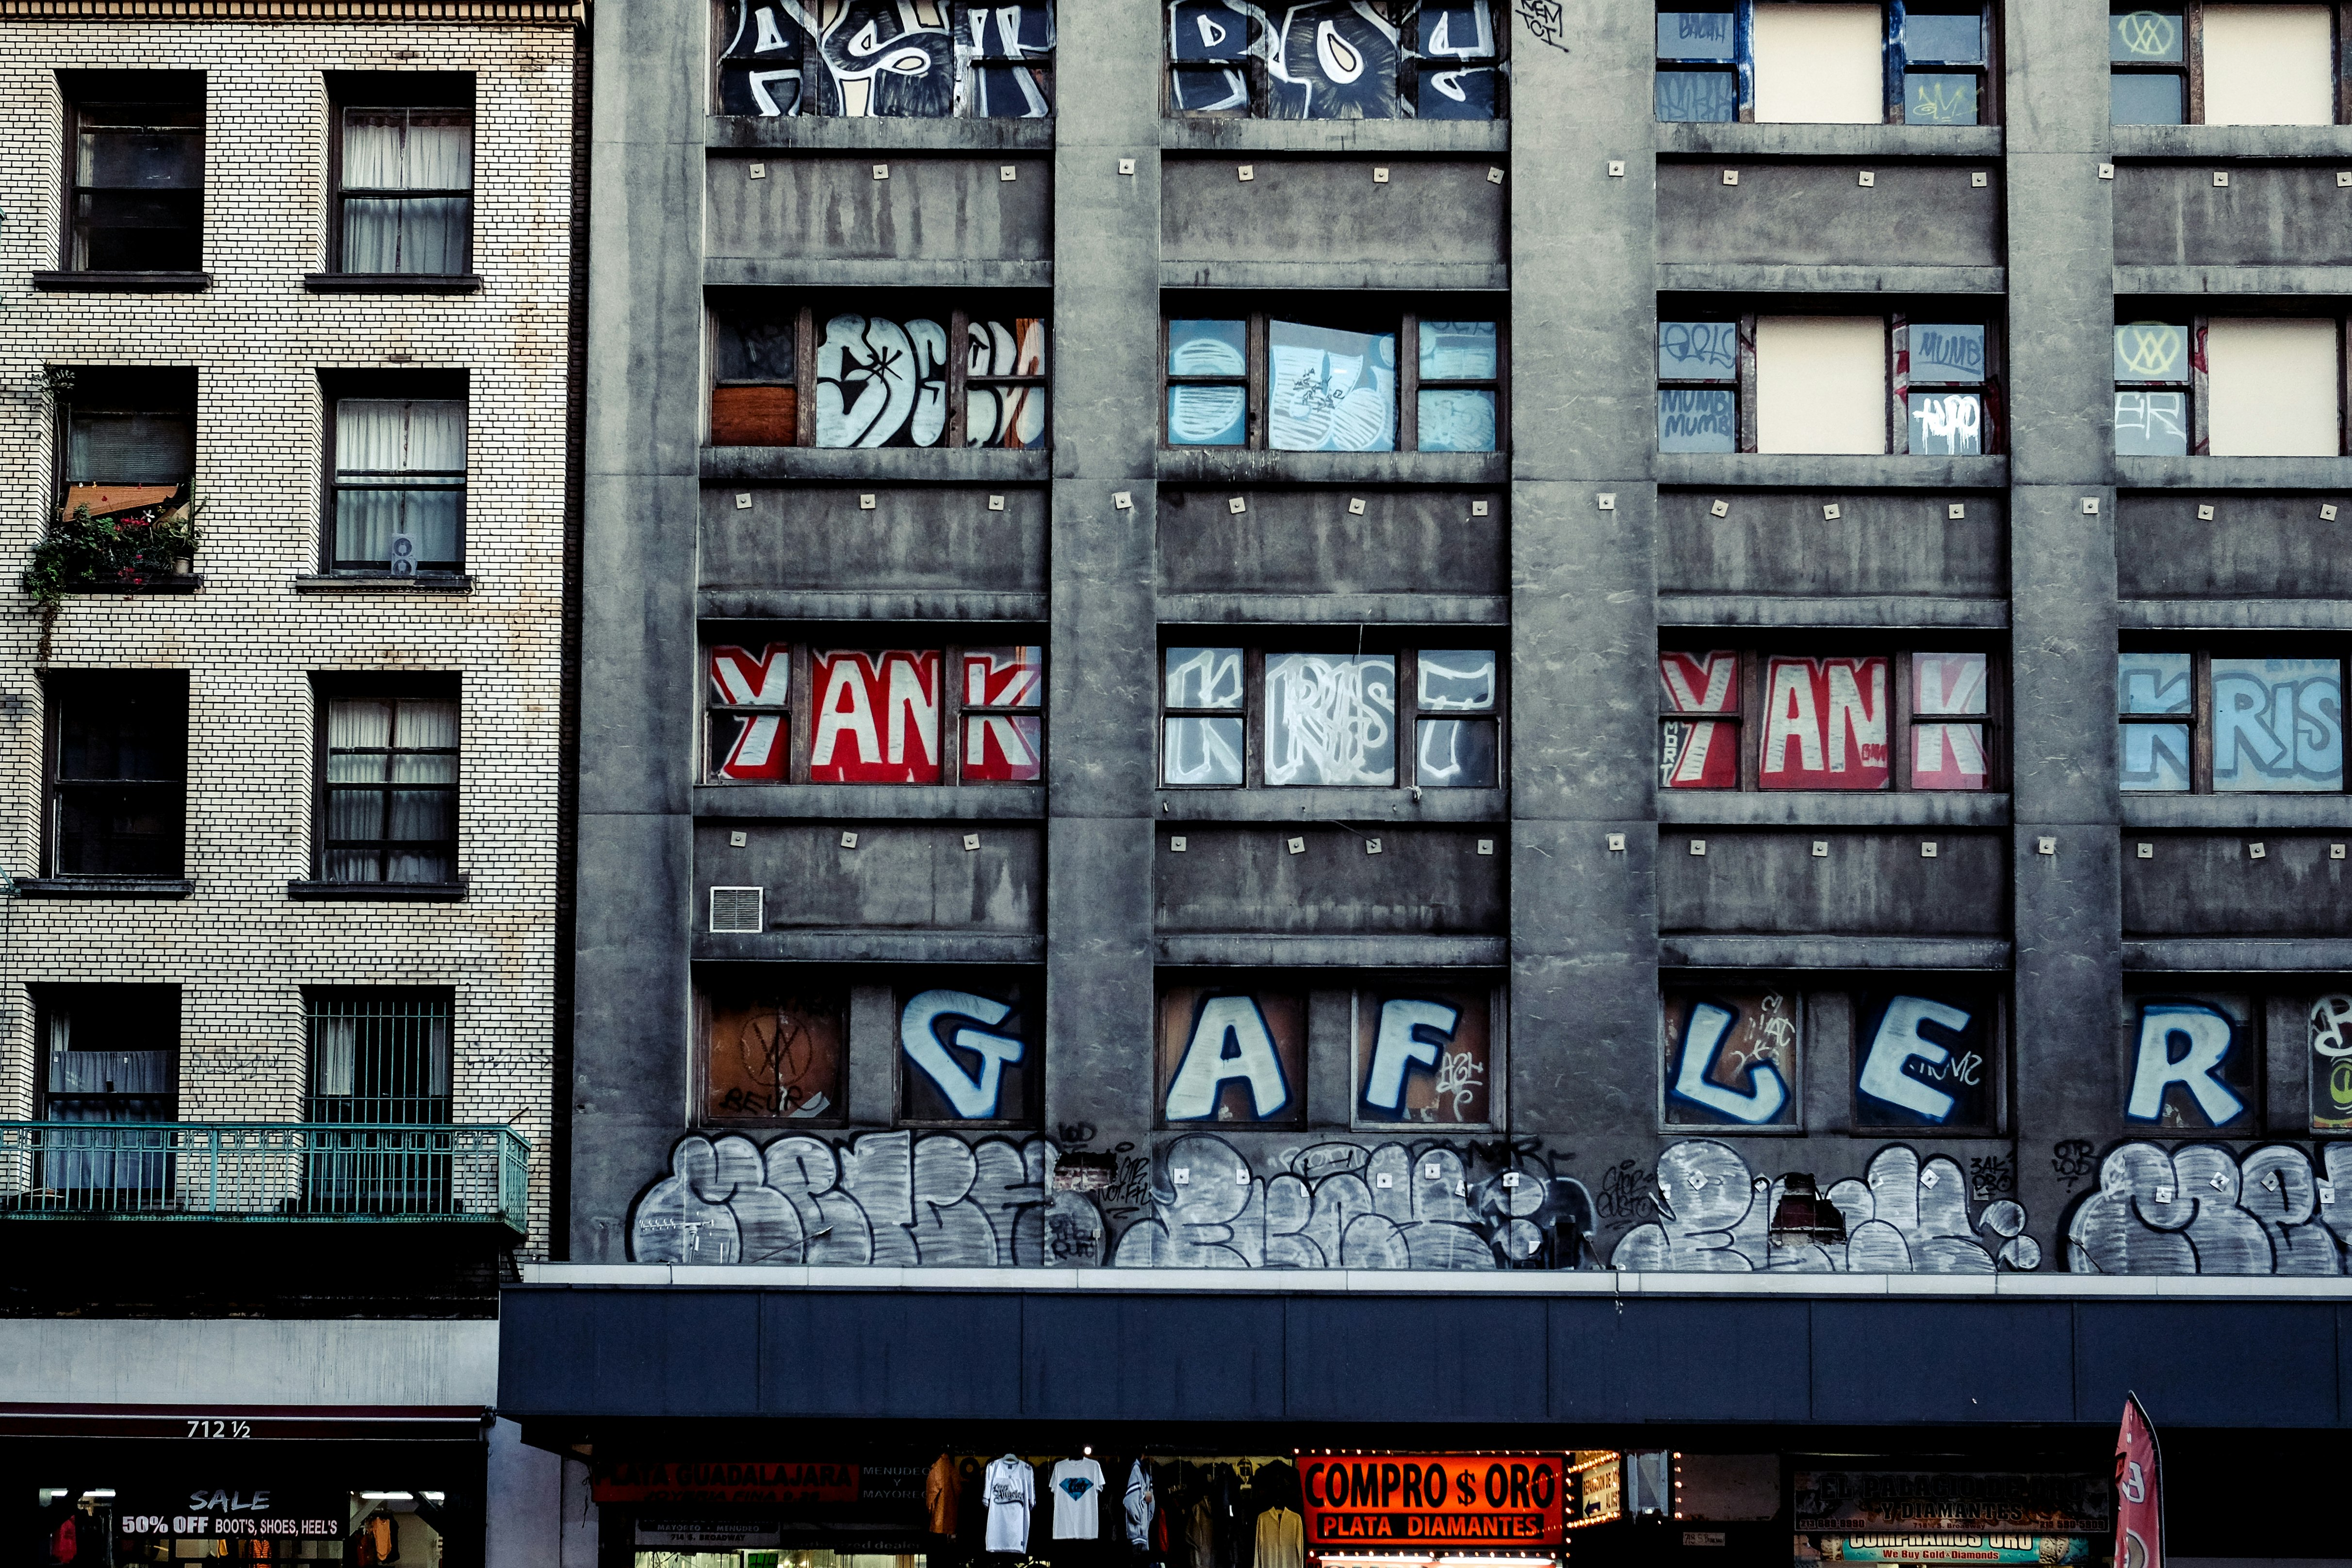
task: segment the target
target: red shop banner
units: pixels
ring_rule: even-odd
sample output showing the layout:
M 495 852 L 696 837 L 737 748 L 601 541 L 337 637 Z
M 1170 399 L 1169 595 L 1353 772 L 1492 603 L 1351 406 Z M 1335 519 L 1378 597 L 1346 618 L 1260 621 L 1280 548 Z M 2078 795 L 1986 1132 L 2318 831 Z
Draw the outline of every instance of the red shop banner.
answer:
M 1564 1542 L 1563 1455 L 1433 1455 L 1301 1456 L 1298 1462 L 1305 1503 L 1305 1545 L 1311 1550 L 1424 1545 L 1526 1546 L 1557 1545 Z

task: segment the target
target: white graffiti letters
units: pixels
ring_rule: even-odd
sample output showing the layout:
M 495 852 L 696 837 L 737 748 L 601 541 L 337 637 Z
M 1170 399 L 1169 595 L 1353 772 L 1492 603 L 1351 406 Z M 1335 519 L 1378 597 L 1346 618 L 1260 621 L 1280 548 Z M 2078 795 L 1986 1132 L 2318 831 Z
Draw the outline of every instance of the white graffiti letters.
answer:
M 2231 1018 L 2211 1006 L 2191 1002 L 2149 1003 L 2143 1009 L 2137 1058 L 2126 1113 L 2133 1121 L 2154 1121 L 2161 1117 L 2168 1088 L 2176 1083 L 2184 1087 L 2210 1124 L 2222 1127 L 2239 1119 L 2246 1110 L 2245 1102 L 2216 1076 L 2237 1041 L 2239 1031 Z M 2177 1058 L 2172 1054 L 2177 1041 L 2183 1049 Z
M 1862 1093 L 1941 1123 L 1950 1116 L 1956 1103 L 1954 1098 L 1905 1073 L 1906 1063 L 1916 1059 L 1939 1068 L 1950 1058 L 1948 1048 L 1918 1034 L 1921 1022 L 1931 1022 L 1956 1033 L 1965 1031 L 1972 1019 L 1967 1012 L 1947 1005 L 1915 996 L 1896 996 L 1889 1002 L 1867 1052 L 1858 1084 Z
M 1416 1062 L 1438 1068 L 1444 1045 L 1451 1042 L 1460 1010 L 1440 1002 L 1393 998 L 1381 1005 L 1371 1068 L 1364 1092 L 1367 1104 L 1392 1112 L 1401 1109 L 1408 1070 Z
M 1717 1003 L 1701 1002 L 1693 1005 L 1685 1027 L 1673 1093 L 1744 1124 L 1769 1122 L 1788 1100 L 1788 1088 L 1776 1068 L 1768 1062 L 1751 1062 L 1747 1070 L 1752 1088 L 1744 1093 L 1709 1078 L 1725 1039 L 1736 1020 L 1736 1015 Z
M 986 1026 L 1002 1023 L 1013 1011 L 1006 1003 L 964 992 L 937 989 L 918 994 L 907 1003 L 900 1020 L 900 1041 L 906 1057 L 935 1083 L 958 1115 L 977 1120 L 997 1116 L 1003 1071 L 1023 1060 L 1026 1043 L 1019 1037 L 995 1034 L 985 1028 L 956 1028 L 950 1038 L 954 1046 L 975 1054 L 980 1061 L 978 1075 L 968 1073 L 950 1053 L 940 1032 L 941 1023 L 965 1017 Z
M 1254 998 L 1243 994 L 1210 997 L 1202 1005 L 1181 1061 L 1168 1093 L 1164 1114 L 1171 1122 L 1213 1118 L 1223 1084 L 1233 1079 L 1247 1082 L 1254 1112 L 1260 1120 L 1276 1115 L 1289 1104 L 1290 1094 L 1272 1035 Z

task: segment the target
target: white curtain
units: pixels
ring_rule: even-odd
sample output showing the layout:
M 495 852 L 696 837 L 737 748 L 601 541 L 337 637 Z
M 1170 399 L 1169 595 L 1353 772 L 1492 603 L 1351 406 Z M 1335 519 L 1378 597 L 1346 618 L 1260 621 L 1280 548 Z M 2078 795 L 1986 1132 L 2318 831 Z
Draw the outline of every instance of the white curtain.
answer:
M 387 857 L 386 879 L 396 882 L 443 882 L 454 879 L 455 867 L 444 845 L 454 838 L 456 798 L 453 788 L 393 789 L 388 839 L 422 843 L 416 850 L 394 850 Z M 410 749 L 455 749 L 458 743 L 458 704 L 454 700 L 400 700 L 394 739 L 400 750 L 392 757 L 391 783 L 453 786 L 457 779 L 457 756 L 451 754 L 417 754 Z
M 467 458 L 466 403 L 461 399 L 418 400 L 342 398 L 336 405 L 337 479 L 339 489 L 335 558 L 339 566 L 386 563 L 394 560 L 396 537 L 408 539 L 407 558 L 416 564 L 457 565 L 461 489 L 411 488 L 428 476 L 446 481 L 463 479 Z
M 343 270 L 361 273 L 458 274 L 466 270 L 471 195 L 471 113 L 462 110 L 352 109 L 344 112 L 342 183 L 346 191 L 446 193 L 433 195 L 374 195 L 344 198 Z

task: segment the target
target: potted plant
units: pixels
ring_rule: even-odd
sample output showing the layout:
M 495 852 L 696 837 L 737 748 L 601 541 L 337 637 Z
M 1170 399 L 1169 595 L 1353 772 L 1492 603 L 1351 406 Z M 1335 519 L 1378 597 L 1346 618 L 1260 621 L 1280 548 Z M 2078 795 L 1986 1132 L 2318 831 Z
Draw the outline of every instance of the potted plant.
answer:
M 36 547 L 20 582 L 43 616 L 42 657 L 47 658 L 48 633 L 67 593 L 110 585 L 134 585 L 161 579 L 191 576 L 199 539 L 196 520 L 203 508 L 184 482 L 176 486 L 74 486 L 46 536 Z

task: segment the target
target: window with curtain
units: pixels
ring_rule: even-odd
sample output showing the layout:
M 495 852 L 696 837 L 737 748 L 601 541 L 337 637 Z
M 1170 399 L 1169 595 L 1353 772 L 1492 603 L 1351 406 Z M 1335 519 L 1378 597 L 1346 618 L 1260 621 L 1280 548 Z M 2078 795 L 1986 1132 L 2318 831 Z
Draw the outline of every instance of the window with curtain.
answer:
M 58 988 L 37 995 L 45 1067 L 40 1078 L 40 1121 L 89 1125 L 89 1132 L 60 1130 L 45 1139 L 40 1184 L 96 1206 L 120 1207 L 125 1194 L 159 1199 L 170 1184 L 168 1134 L 109 1131 L 129 1124 L 170 1122 L 175 1117 L 177 994 L 171 987 L 119 985 Z
M 469 270 L 473 114 L 465 107 L 347 107 L 341 110 L 340 271 L 355 274 L 456 276 Z
M 307 996 L 311 1053 L 310 1121 L 361 1125 L 437 1125 L 450 1121 L 451 998 L 446 991 L 316 991 Z
M 463 520 L 467 457 L 467 404 L 463 397 L 415 398 L 342 396 L 335 399 L 332 570 L 411 574 L 422 571 L 457 571 L 463 563 Z
M 328 699 L 322 878 L 329 882 L 444 884 L 456 881 L 457 806 L 459 745 L 458 702 L 455 696 L 332 696 Z

